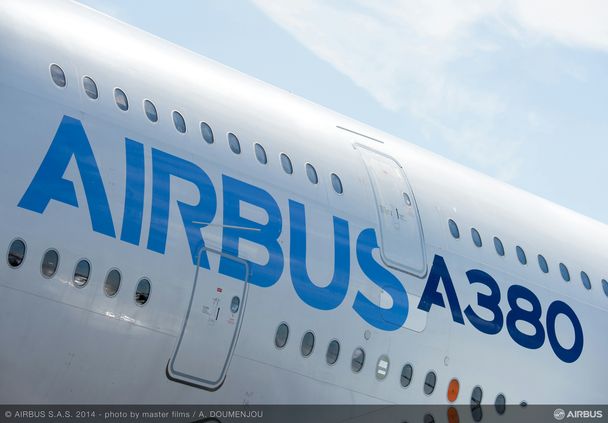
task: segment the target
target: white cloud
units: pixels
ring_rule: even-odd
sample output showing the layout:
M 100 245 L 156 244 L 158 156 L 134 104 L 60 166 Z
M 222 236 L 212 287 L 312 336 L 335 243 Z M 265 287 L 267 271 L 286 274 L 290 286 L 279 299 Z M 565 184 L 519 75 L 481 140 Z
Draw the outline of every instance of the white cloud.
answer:
M 570 46 L 582 47 L 608 51 L 608 3 L 604 0 L 562 0 L 558 1 L 550 0 L 511 0 L 511 12 L 521 27 L 529 31 L 538 33 Z
M 436 1 L 386 0 L 344 2 L 327 0 L 254 0 L 255 4 L 273 20 L 319 57 L 332 65 L 369 93 L 387 109 L 408 114 L 421 123 L 424 131 L 431 137 L 439 137 L 459 155 L 503 179 L 513 178 L 521 161 L 517 154 L 523 141 L 506 136 L 498 119 L 510 109 L 509 100 L 496 91 L 475 82 L 475 78 L 491 70 L 477 69 L 474 60 L 480 56 L 494 54 L 504 48 L 495 33 L 520 43 L 546 38 L 573 46 L 608 49 L 608 3 L 590 0 L 563 0 L 559 2 L 548 0 L 512 0 L 506 1 L 440 0 Z

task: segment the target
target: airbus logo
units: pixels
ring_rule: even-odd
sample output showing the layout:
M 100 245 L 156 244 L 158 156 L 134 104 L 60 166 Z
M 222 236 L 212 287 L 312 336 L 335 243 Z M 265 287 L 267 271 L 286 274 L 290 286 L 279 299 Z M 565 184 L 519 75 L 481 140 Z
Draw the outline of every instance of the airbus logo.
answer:
M 342 216 L 329 216 L 333 229 L 333 263 L 322 263 L 328 266 L 329 282 L 315 280 L 310 276 L 307 258 L 307 246 L 311 224 L 305 203 L 291 198 L 281 207 L 273 194 L 263 188 L 225 174 L 214 184 L 205 170 L 198 164 L 157 149 L 151 148 L 152 172 L 151 203 L 146 249 L 164 255 L 169 231 L 179 227 L 169 224 L 171 202 L 176 202 L 193 264 L 209 269 L 209 261 L 204 249 L 198 264 L 198 254 L 205 245 L 203 229 L 215 219 L 222 220 L 222 252 L 229 256 L 240 257 L 239 246 L 244 241 L 266 251 L 267 261 L 261 263 L 249 261 L 249 275 L 243 263 L 221 257 L 218 273 L 265 288 L 271 287 L 281 279 L 288 264 L 288 276 L 300 300 L 316 310 L 333 310 L 343 305 L 351 283 L 353 265 L 357 265 L 367 280 L 392 300 L 387 307 L 381 307 L 376 299 L 358 290 L 350 306 L 356 314 L 373 327 L 386 331 L 399 330 L 406 322 L 410 309 L 410 296 L 401 280 L 372 254 L 379 247 L 375 228 L 357 228 Z M 506 331 L 514 342 L 527 349 L 539 349 L 548 342 L 555 355 L 565 363 L 572 363 L 580 357 L 584 344 L 583 328 L 574 310 L 560 299 L 543 305 L 532 289 L 516 284 L 501 287 L 492 275 L 480 269 L 469 269 L 456 284 L 444 256 L 435 254 L 417 309 L 427 312 L 436 307 L 448 309 L 455 324 L 470 325 L 482 334 L 493 335 Z M 75 161 L 83 187 L 91 222 L 92 230 L 112 238 L 117 238 L 116 217 L 112 215 L 102 174 L 82 122 L 70 116 L 64 116 L 49 148 L 30 184 L 17 206 L 42 215 L 51 201 L 80 208 L 73 181 L 63 178 L 70 162 Z M 120 237 L 120 241 L 139 246 L 144 228 L 144 195 L 151 190 L 146 188 L 145 145 L 125 137 L 124 143 L 126 168 L 124 185 L 125 191 Z M 195 205 L 176 200 L 171 193 L 171 180 L 177 178 L 198 188 L 198 198 Z M 556 323 L 558 317 L 572 327 L 574 338 L 570 346 L 565 347 L 557 336 Z M 461 305 L 456 286 L 472 289 L 478 288 L 476 304 Z M 246 217 L 242 209 L 250 205 L 267 215 L 263 223 Z M 289 238 L 285 246 L 279 240 L 280 236 Z M 222 216 L 216 216 L 221 201 Z M 351 261 L 351 251 L 357 259 Z
M 559 408 L 555 409 L 553 415 L 556 420 L 560 421 L 566 419 L 603 419 L 603 410 L 570 410 L 566 412 L 564 409 Z

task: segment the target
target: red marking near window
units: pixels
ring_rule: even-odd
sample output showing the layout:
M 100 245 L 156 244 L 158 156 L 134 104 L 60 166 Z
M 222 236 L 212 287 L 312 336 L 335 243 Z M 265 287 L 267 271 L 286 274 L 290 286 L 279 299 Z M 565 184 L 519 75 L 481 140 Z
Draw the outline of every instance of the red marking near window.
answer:
M 215 290 L 219 293 L 223 292 L 222 291 L 222 288 L 219 288 L 219 287 Z

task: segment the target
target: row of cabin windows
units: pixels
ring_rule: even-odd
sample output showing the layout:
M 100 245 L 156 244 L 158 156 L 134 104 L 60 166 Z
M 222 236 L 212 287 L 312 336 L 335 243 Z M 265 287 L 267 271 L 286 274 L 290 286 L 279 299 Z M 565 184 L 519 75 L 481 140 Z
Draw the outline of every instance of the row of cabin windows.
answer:
M 8 265 L 12 268 L 19 268 L 24 262 L 26 255 L 26 245 L 24 241 L 20 239 L 15 239 L 10 244 L 7 256 Z M 44 254 L 41 263 L 41 273 L 44 277 L 49 279 L 54 277 L 59 267 L 60 256 L 57 250 L 53 249 L 48 249 Z M 81 259 L 76 265 L 73 273 L 72 280 L 75 287 L 82 288 L 89 282 L 91 273 L 91 263 L 85 259 Z M 103 289 L 106 296 L 113 297 L 117 294 L 121 285 L 122 276 L 118 269 L 111 269 L 107 274 L 104 282 Z M 147 303 L 149 299 L 151 290 L 151 284 L 148 278 L 143 278 L 138 281 L 134 299 L 138 305 L 143 305 Z
M 57 64 L 52 64 L 50 68 L 51 76 L 54 82 L 57 86 L 62 88 L 67 85 L 65 74 L 61 68 Z M 87 96 L 95 101 L 98 97 L 98 91 L 97 86 L 93 79 L 88 76 L 83 76 L 83 88 Z M 120 110 L 125 111 L 129 110 L 129 102 L 126 94 L 121 88 L 114 88 L 114 95 L 115 103 Z M 157 110 L 154 104 L 146 98 L 143 103 L 146 116 L 151 122 L 156 123 L 159 118 Z M 177 111 L 172 111 L 172 120 L 177 131 L 183 134 L 187 131 L 185 119 L 181 113 Z M 205 122 L 200 122 L 200 128 L 201 134 L 205 142 L 209 144 L 214 144 L 214 136 L 211 127 Z M 255 143 L 254 148 L 255 156 L 259 163 L 266 165 L 269 161 L 264 147 L 260 143 Z M 235 154 L 241 154 L 241 145 L 237 136 L 232 133 L 227 134 L 228 145 L 231 151 Z M 286 174 L 290 175 L 294 173 L 294 168 L 291 160 L 287 154 L 281 153 L 279 157 L 282 168 Z M 315 185 L 319 183 L 318 175 L 314 166 L 310 163 L 306 163 L 305 168 L 307 177 L 310 182 Z M 331 172 L 330 177 L 332 187 L 337 194 L 343 194 L 343 186 L 341 180 L 337 174 Z
M 550 270 L 547 260 L 542 254 L 538 254 L 537 257 L 539 268 L 543 273 L 548 274 Z M 457 223 L 452 219 L 448 219 L 448 225 L 451 235 L 456 239 L 460 239 L 460 233 Z M 515 249 L 518 260 L 522 265 L 527 265 L 528 261 L 526 254 L 523 248 L 518 245 Z M 480 248 L 483 246 L 481 236 L 476 228 L 471 228 L 471 235 L 474 245 Z M 564 263 L 559 263 L 559 271 L 564 281 L 569 282 L 571 281 L 571 276 L 568 268 Z M 499 256 L 505 256 L 505 249 L 502 242 L 498 237 L 494 237 L 493 241 L 496 252 Z M 585 271 L 581 271 L 580 274 L 581 281 L 583 285 L 587 290 L 591 290 L 591 281 L 588 275 Z M 605 295 L 608 296 L 608 281 L 602 279 L 602 285 Z
M 311 356 L 315 346 L 315 334 L 311 331 L 306 331 L 302 338 L 300 345 L 300 353 L 305 358 Z M 366 361 L 366 355 L 363 347 L 357 347 L 353 352 L 351 359 L 351 370 L 355 373 L 359 373 L 363 368 Z M 289 338 L 290 331 L 287 323 L 283 322 L 277 327 L 274 343 L 277 348 L 282 349 L 286 346 Z M 338 360 L 340 353 L 340 343 L 335 338 L 329 342 L 326 352 L 325 358 L 328 365 L 334 365 Z M 390 365 L 390 361 L 388 355 L 381 355 L 376 363 L 376 378 L 381 381 L 388 376 Z M 400 380 L 401 386 L 405 388 L 410 385 L 413 377 L 413 367 L 410 363 L 406 363 L 401 369 Z M 423 390 L 426 395 L 430 395 L 434 392 L 437 381 L 436 372 L 430 371 L 426 375 Z M 459 388 L 459 383 L 457 379 L 452 379 L 448 387 L 448 401 L 453 402 L 457 399 Z M 482 398 L 482 389 L 478 386 L 473 389 L 471 400 L 471 408 L 480 407 Z M 506 401 L 504 394 L 499 394 L 496 399 L 495 406 L 499 414 L 504 414 Z

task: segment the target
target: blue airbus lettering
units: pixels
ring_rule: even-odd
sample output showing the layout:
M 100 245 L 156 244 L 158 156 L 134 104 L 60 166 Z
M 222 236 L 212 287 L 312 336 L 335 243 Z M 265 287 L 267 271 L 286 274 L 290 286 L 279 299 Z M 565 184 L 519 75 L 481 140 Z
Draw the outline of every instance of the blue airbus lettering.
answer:
M 363 228 L 357 237 L 351 237 L 352 227 L 346 219 L 328 214 L 325 230 L 333 235 L 333 261 L 325 262 L 330 280 L 312 280 L 307 267 L 307 239 L 311 230 L 306 218 L 306 205 L 293 199 L 287 201 L 288 216 L 282 216 L 281 208 L 271 193 L 262 188 L 227 175 L 221 175 L 221 191 L 217 190 L 208 174 L 197 164 L 152 147 L 150 153 L 152 167 L 151 208 L 146 249 L 161 254 L 165 253 L 170 224 L 170 207 L 175 201 L 187 239 L 189 254 L 193 264 L 197 264 L 198 252 L 206 245 L 201 230 L 217 218 L 218 198 L 222 198 L 222 252 L 240 258 L 239 244 L 243 240 L 256 245 L 267 253 L 268 259 L 263 263 L 248 261 L 249 275 L 242 263 L 220 257 L 219 272 L 234 279 L 245 280 L 262 288 L 271 287 L 281 279 L 288 264 L 290 278 L 297 296 L 310 307 L 319 310 L 333 310 L 342 305 L 347 296 L 351 278 L 351 240 L 355 240 L 354 250 L 359 268 L 370 284 L 391 298 L 391 308 L 379 307 L 377 298 L 369 298 L 358 290 L 351 305 L 354 312 L 370 325 L 384 331 L 398 330 L 406 324 L 411 305 L 406 288 L 397 276 L 371 254 L 379 248 L 375 228 Z M 536 294 L 524 286 L 513 284 L 506 288 L 507 307 L 501 304 L 502 294 L 500 284 L 489 274 L 476 268 L 466 272 L 466 281 L 456 285 L 445 258 L 435 254 L 427 281 L 417 308 L 430 313 L 433 308 L 446 309 L 454 323 L 471 327 L 481 333 L 493 336 L 506 333 L 519 346 L 532 350 L 542 348 L 546 340 L 557 357 L 565 363 L 572 363 L 580 357 L 584 348 L 583 328 L 574 310 L 562 301 L 552 301 L 545 310 Z M 43 214 L 52 201 L 74 207 L 80 207 L 73 182 L 64 177 L 69 164 L 74 158 L 88 208 L 92 231 L 116 239 L 115 227 L 102 175 L 82 122 L 64 115 L 45 156 L 18 204 L 20 208 Z M 133 245 L 140 245 L 144 219 L 144 201 L 146 193 L 146 148 L 141 142 L 125 138 L 125 192 L 120 240 Z M 197 199 L 192 204 L 171 198 L 172 177 L 192 186 L 197 190 Z M 562 345 L 556 335 L 557 317 L 573 326 L 574 341 L 570 347 Z M 488 293 L 477 292 L 476 303 L 461 307 L 456 287 L 473 290 L 477 287 Z M 242 212 L 245 205 L 261 210 L 265 216 L 265 224 L 249 219 Z M 285 252 L 280 239 L 289 236 L 289 252 Z M 208 270 L 210 262 L 204 253 L 199 264 Z M 522 331 L 518 322 L 523 322 L 528 330 Z

